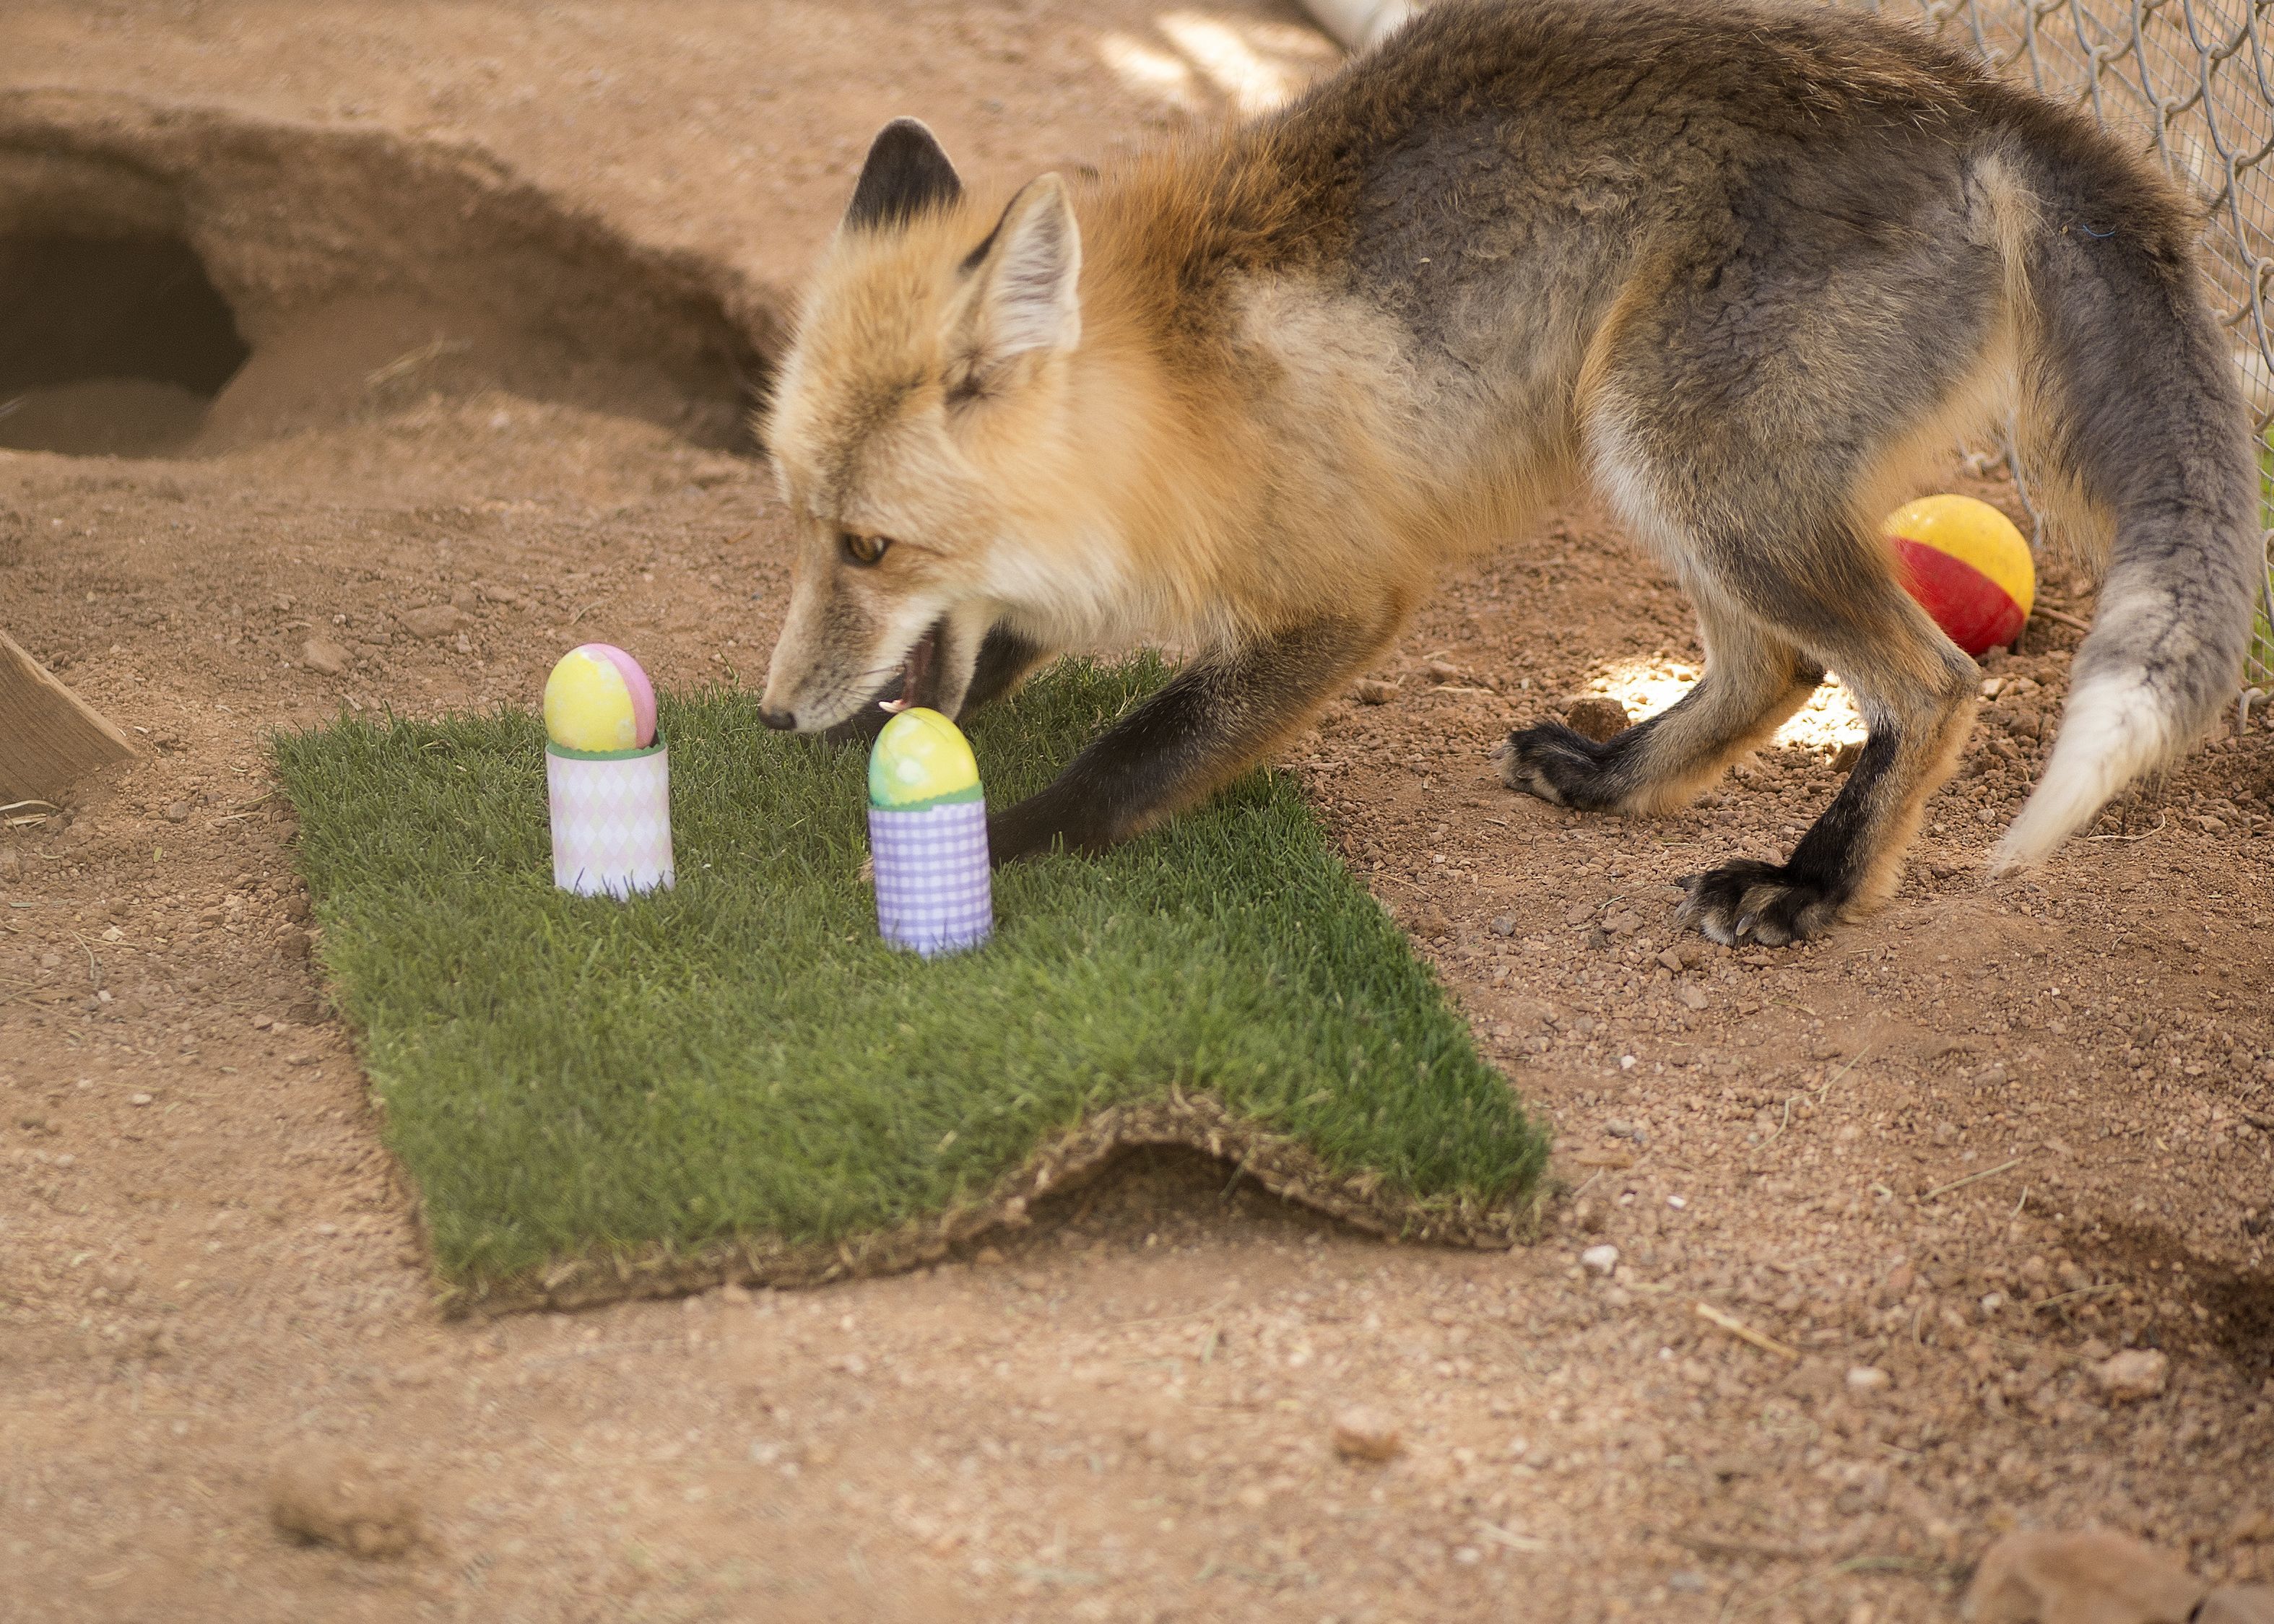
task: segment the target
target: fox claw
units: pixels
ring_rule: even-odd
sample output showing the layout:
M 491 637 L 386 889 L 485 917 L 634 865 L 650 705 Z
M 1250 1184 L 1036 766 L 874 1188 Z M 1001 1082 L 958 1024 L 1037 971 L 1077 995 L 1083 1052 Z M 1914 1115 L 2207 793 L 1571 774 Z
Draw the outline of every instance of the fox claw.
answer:
M 1717 943 L 1733 947 L 1749 943 L 1777 947 L 1823 935 L 1837 919 L 1841 901 L 1822 880 L 1794 872 L 1788 866 L 1743 860 L 1702 874 L 1686 876 L 1680 882 L 1687 893 L 1676 917 Z

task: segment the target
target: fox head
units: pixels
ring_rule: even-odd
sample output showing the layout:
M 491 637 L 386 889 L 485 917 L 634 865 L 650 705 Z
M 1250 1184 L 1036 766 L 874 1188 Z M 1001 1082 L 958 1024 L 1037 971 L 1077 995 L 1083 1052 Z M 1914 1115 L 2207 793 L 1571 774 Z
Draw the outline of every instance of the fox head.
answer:
M 770 726 L 817 732 L 849 720 L 874 701 L 958 712 L 986 633 L 1010 620 L 1046 638 L 1054 588 L 1032 561 L 1036 526 L 1050 527 L 1031 473 L 1063 443 L 1068 362 L 1081 338 L 1081 237 L 1065 186 L 1051 174 L 1027 184 L 986 232 L 947 157 L 922 124 L 900 118 L 878 134 L 805 303 L 764 427 L 795 536 L 792 599 L 769 669 L 762 713 Z

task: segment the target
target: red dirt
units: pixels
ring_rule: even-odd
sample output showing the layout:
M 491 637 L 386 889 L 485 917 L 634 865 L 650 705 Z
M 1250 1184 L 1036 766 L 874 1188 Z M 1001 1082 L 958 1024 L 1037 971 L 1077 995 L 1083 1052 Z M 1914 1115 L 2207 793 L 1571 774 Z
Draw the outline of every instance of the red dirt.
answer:
M 625 416 L 486 386 L 478 372 L 373 391 L 302 432 L 163 462 L 0 452 L 0 624 L 149 748 L 144 761 L 0 844 L 0 1534 L 9 1619 L 1398 1619 L 1671 1617 L 1890 1620 L 1948 1617 L 1951 1585 L 1996 1531 L 2104 1521 L 2180 1550 L 2212 1577 L 2274 1577 L 2274 1546 L 2243 1538 L 2237 1515 L 2274 1499 L 2274 1037 L 2263 1007 L 2274 868 L 2274 735 L 2218 741 L 2022 883 L 1985 886 L 1978 861 L 2040 761 L 2074 634 L 2039 620 L 1922 837 L 1909 881 L 1884 914 L 1800 951 L 1727 952 L 1671 929 L 1666 881 L 1723 856 L 1777 851 L 1831 792 L 1830 732 L 1764 753 L 1695 811 L 1653 823 L 1571 816 L 1507 794 L 1487 757 L 1507 727 L 1602 677 L 1615 695 L 1698 656 L 1680 595 L 1593 514 L 1577 508 L 1445 585 L 1386 670 L 1389 703 L 1341 703 L 1290 755 L 1354 862 L 1418 936 L 1518 1087 L 1554 1116 L 1572 1197 L 1540 1246 L 1486 1256 L 1381 1245 L 1286 1212 L 1197 1158 L 1149 1159 L 1067 1199 L 998 1246 L 911 1277 L 478 1323 L 436 1317 L 410 1213 L 316 976 L 261 739 L 351 707 L 529 704 L 559 648 L 593 636 L 634 647 L 662 682 L 758 673 L 783 598 L 779 513 L 764 468 L 674 435 L 648 402 Z M 921 111 L 969 166 L 1009 177 L 1098 154 L 1185 116 L 1144 85 L 1222 104 L 1200 68 L 1235 42 L 1299 75 L 1327 55 L 1289 14 L 1261 4 L 1156 15 L 1134 4 L 279 7 L 223 2 L 192 7 L 19 5 L 5 81 L 477 147 L 651 254 L 686 252 L 765 290 L 788 284 L 832 222 L 866 133 L 887 115 Z M 273 1463 L 335 1446 L 359 1452 L 421 1508 L 424 1543 L 392 1560 L 292 1543 L 270 1521 Z M 2166 1390 L 2120 1404 L 2090 1370 L 2126 1343 L 2169 1353 Z M 1339 1456 L 1333 1419 L 1353 1404 L 1377 1410 L 1403 1444 L 1387 1464 Z M 429 640 L 400 617 L 442 602 L 463 618 Z M 2044 598 L 2079 613 L 2085 590 L 2050 570 Z M 345 649 L 343 675 L 307 668 L 310 639 Z M 1697 1305 L 1799 1355 L 1763 1351 Z

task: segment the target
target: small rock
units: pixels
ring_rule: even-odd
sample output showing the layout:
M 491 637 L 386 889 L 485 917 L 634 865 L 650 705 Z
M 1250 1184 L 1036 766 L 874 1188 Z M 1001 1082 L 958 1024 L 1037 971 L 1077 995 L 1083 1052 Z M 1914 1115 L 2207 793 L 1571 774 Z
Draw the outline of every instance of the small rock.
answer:
M 1442 909 L 1434 905 L 1425 905 L 1417 915 L 1414 927 L 1417 934 L 1424 937 L 1434 938 L 1451 935 L 1451 924 Z
M 1657 954 L 1656 962 L 1670 973 L 1679 974 L 1687 966 L 1678 951 L 1669 948 Z
M 1709 996 L 1704 989 L 1694 983 L 1685 983 L 1675 990 L 1675 997 L 1683 1006 L 1693 1011 L 1702 1011 L 1709 1003 Z
M 987 1245 L 980 1248 L 974 1255 L 973 1260 L 975 1265 L 985 1267 L 999 1266 L 1005 1261 L 1005 1255 L 998 1247 Z
M 22 870 L 22 860 L 19 852 L 12 846 L 0 846 L 0 880 L 13 881 L 20 876 Z
M 2274 1624 L 2274 1586 L 2253 1585 L 2220 1588 L 2209 1593 L 2193 1616 L 2193 1624 Z
M 1620 936 L 1630 935 L 1639 929 L 1643 922 L 1641 916 L 1630 908 L 1618 910 L 1608 915 L 1602 922 L 1602 928 L 1608 934 Z
M 1502 937 L 1512 937 L 1517 931 L 1517 921 L 1513 915 L 1502 914 L 1492 920 L 1490 928 L 1493 933 Z
M 2086 1533 L 2015 1532 L 1996 1540 L 1983 1555 L 1965 1600 L 1962 1614 L 1974 1624 L 2185 1624 L 2206 1588 L 2174 1558 L 2120 1533 L 2097 1531 Z
M 1872 1366 L 1855 1366 L 1847 1371 L 1846 1384 L 1850 1392 L 1861 1395 L 1875 1395 L 1885 1391 L 1892 1386 L 1892 1379 L 1886 1370 Z
M 138 1092 L 130 1096 L 130 1104 L 138 1107 L 145 1107 L 153 1103 L 154 1096 L 147 1092 Z
M 1833 756 L 1831 762 L 1832 771 L 1844 774 L 1852 770 L 1859 760 L 1863 748 L 1862 741 L 1850 741 L 1841 745 Z
M 2090 1369 L 2090 1375 L 2112 1403 L 2144 1401 L 2164 1393 L 2168 1379 L 2169 1357 L 2160 1350 L 2135 1349 L 2120 1352 Z
M 1382 705 L 1390 702 L 1398 694 L 1399 687 L 1397 683 L 1372 679 L 1360 679 L 1353 684 L 1352 693 L 1360 703 L 1370 705 Z
M 1623 731 L 1630 725 L 1627 711 L 1618 701 L 1603 695 L 1585 695 L 1570 700 L 1564 705 L 1564 721 L 1572 730 L 1595 741 L 1605 741 Z
M 403 611 L 399 617 L 405 627 L 414 635 L 423 639 L 437 639 L 456 631 L 470 619 L 462 609 L 452 604 L 446 603 Z
M 305 642 L 300 654 L 303 666 L 322 674 L 335 676 L 344 674 L 353 660 L 350 652 L 343 644 L 325 639 L 312 638 Z
M 192 814 L 192 807 L 186 801 L 175 801 L 165 808 L 163 816 L 168 822 L 179 824 L 186 822 Z
M 1341 1410 L 1333 1417 L 1332 1431 L 1334 1448 L 1344 1459 L 1386 1462 L 1399 1454 L 1403 1447 L 1402 1433 L 1393 1422 L 1378 1410 L 1366 1406 L 1351 1406 Z
M 1585 1268 L 1601 1276 L 1609 1276 L 1616 1267 L 1620 1255 L 1619 1249 L 1615 1245 L 1606 1243 L 1588 1248 L 1580 1254 L 1580 1261 Z
M 288 960 L 305 960 L 309 957 L 312 944 L 310 933 L 304 929 L 288 929 L 280 934 L 276 940 L 279 950 Z
M 364 1559 L 395 1556 L 408 1550 L 419 1538 L 422 1514 L 415 1499 L 400 1487 L 385 1482 L 369 1462 L 355 1453 L 327 1444 L 308 1444 L 295 1449 L 279 1462 L 270 1483 L 271 1521 L 281 1533 L 308 1542 L 329 1544 Z
M 2229 1538 L 2235 1543 L 2274 1543 L 2274 1508 L 2261 1507 L 2254 1510 L 2248 1510 L 2238 1515 L 2229 1529 Z

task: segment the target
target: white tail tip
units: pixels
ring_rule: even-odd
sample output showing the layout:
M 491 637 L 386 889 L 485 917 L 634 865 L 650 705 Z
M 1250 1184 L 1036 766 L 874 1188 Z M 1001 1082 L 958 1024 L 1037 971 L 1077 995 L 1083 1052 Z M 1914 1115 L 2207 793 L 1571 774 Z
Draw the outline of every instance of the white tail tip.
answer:
M 1992 875 L 2007 874 L 2037 864 L 2067 838 L 2086 825 L 2108 800 L 2140 773 L 2166 759 L 2178 745 L 2170 719 L 2152 689 L 2136 673 L 2113 673 L 2086 677 L 2071 694 L 2052 757 L 2040 783 L 1997 846 L 1989 865 Z

